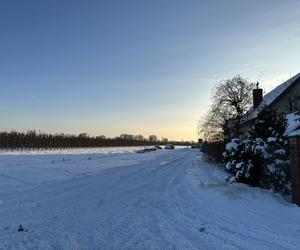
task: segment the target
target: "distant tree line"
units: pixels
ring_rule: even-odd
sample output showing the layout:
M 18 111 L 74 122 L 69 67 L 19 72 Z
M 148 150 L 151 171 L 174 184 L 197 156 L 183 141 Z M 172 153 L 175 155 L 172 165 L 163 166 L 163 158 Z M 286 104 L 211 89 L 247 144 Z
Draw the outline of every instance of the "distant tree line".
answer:
M 14 131 L 8 132 L 0 132 L 0 149 L 9 150 L 16 150 L 29 149 L 33 150 L 52 149 L 82 148 L 85 147 L 102 147 L 125 146 L 147 146 L 160 144 L 164 144 L 168 143 L 168 139 L 163 138 L 159 141 L 156 135 L 151 135 L 147 138 L 141 135 L 122 134 L 118 137 L 112 138 L 107 138 L 103 135 L 99 136 L 90 136 L 86 133 L 82 133 L 78 135 L 73 135 L 61 133 L 59 134 L 53 134 L 38 132 L 32 130 L 25 132 L 18 132 Z M 183 141 L 180 142 L 174 141 L 169 142 L 178 145 L 189 145 L 192 143 Z

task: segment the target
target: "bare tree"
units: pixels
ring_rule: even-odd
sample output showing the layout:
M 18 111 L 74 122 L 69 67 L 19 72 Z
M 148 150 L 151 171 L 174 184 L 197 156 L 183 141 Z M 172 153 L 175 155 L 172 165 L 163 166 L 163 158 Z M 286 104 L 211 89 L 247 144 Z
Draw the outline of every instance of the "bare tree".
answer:
M 99 135 L 101 136 L 97 136 L 96 139 L 103 140 L 107 139 L 106 138 L 105 135 Z
M 160 140 L 164 143 L 168 143 L 168 138 L 164 138 L 164 137 Z
M 225 80 L 218 82 L 216 86 L 213 90 L 212 98 L 212 102 L 211 106 L 209 110 L 202 119 L 199 124 L 199 131 L 206 140 L 219 140 L 224 138 L 224 135 L 238 135 L 240 132 L 240 125 L 242 117 L 243 117 L 252 105 L 252 91 L 254 87 L 254 83 L 252 83 L 243 78 L 239 74 L 231 79 Z M 229 123 L 233 124 L 232 128 L 230 131 L 227 124 Z
M 198 127 L 198 131 L 200 136 L 206 141 L 218 141 L 223 139 L 224 135 L 225 132 L 226 134 L 226 122 L 229 118 L 229 116 L 227 116 L 226 112 L 222 112 L 222 110 L 218 109 L 218 107 L 214 105 L 211 105 L 211 106 L 207 113 L 203 116 L 199 122 Z
M 140 141 L 145 141 L 145 139 L 143 135 L 135 135 L 134 138 L 135 140 Z
M 149 135 L 149 141 L 152 142 L 156 142 L 157 140 L 157 136 L 155 135 Z

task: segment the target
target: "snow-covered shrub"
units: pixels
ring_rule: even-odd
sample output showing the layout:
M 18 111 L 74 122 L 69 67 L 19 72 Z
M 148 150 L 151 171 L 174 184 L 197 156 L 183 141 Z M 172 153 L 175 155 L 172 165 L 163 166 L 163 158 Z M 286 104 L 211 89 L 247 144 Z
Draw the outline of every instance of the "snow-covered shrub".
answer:
M 250 132 L 251 137 L 256 138 L 260 138 L 264 140 L 269 142 L 276 141 L 276 138 L 283 138 L 284 136 L 285 131 L 287 127 L 287 122 L 286 118 L 282 115 L 279 114 L 275 111 L 269 108 L 265 108 L 261 110 L 261 111 L 258 115 L 253 126 L 252 125 L 252 129 Z
M 233 138 L 226 146 L 226 151 L 223 153 L 225 168 L 234 175 L 236 180 L 242 182 L 254 185 L 257 183 L 257 163 L 261 157 L 260 151 L 256 151 L 254 146 L 254 142 L 249 138 Z
M 263 140 L 265 145 L 263 159 L 261 166 L 262 168 L 260 182 L 260 186 L 268 188 L 271 188 L 275 191 L 280 192 L 286 194 L 290 194 L 290 183 L 291 179 L 290 174 L 290 166 L 288 146 L 288 140 L 285 134 L 287 126 L 287 121 L 285 117 L 279 114 L 275 111 L 266 107 L 265 109 L 261 111 L 256 120 L 251 133 L 252 138 L 259 137 Z
M 267 188 L 272 188 L 274 191 L 279 192 L 286 194 L 289 194 L 291 190 L 290 162 L 289 158 L 288 143 L 287 138 L 279 135 L 272 138 L 271 136 L 272 140 L 270 140 L 270 136 L 267 140 L 266 149 L 267 154 L 262 163 L 262 174 L 260 182 L 260 186 Z
M 284 135 L 287 124 L 285 118 L 269 108 L 266 108 L 260 112 L 248 135 L 243 138 L 234 138 L 226 146 L 226 151 L 223 153 L 225 168 L 235 175 L 236 180 L 242 182 L 267 188 L 271 188 L 275 191 L 286 194 L 290 194 L 290 166 L 288 148 L 288 143 L 287 139 Z

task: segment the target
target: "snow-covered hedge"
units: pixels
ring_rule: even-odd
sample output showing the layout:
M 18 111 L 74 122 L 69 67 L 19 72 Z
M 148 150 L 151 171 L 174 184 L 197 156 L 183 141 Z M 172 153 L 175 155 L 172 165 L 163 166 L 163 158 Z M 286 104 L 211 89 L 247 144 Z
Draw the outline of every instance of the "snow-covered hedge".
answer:
M 218 141 L 216 142 L 203 142 L 202 145 L 202 151 L 205 153 L 209 160 L 214 161 L 218 163 L 222 163 L 223 162 L 222 153 L 224 152 L 225 148 L 225 143 L 222 141 Z
M 227 170 L 234 174 L 236 180 L 242 182 L 257 186 L 257 185 L 266 188 L 272 188 L 274 191 L 286 194 L 290 194 L 290 166 L 287 137 L 285 135 L 287 123 L 286 119 L 270 109 L 262 110 L 249 133 L 242 138 L 233 138 L 226 146 L 225 152 L 223 153 L 224 165 Z

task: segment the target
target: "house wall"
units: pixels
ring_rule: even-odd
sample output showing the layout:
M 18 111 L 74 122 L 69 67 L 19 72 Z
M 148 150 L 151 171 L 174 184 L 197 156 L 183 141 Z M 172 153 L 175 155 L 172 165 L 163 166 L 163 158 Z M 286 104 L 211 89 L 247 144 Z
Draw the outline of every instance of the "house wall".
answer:
M 271 109 L 272 108 L 278 112 L 284 114 L 288 114 L 300 110 L 300 84 L 297 84 L 292 88 L 283 96 L 275 103 L 271 105 Z M 290 105 L 290 100 L 292 103 L 292 105 Z
M 295 203 L 300 206 L 300 138 L 299 136 L 289 137 L 289 142 L 291 161 L 292 165 L 291 167 L 292 187 L 292 202 Z
M 255 120 L 251 120 L 247 122 L 240 125 L 240 132 L 241 134 L 245 134 L 249 131 L 250 131 L 254 121 Z M 234 121 L 230 121 L 232 122 L 227 124 L 229 131 L 231 137 L 234 133 Z

